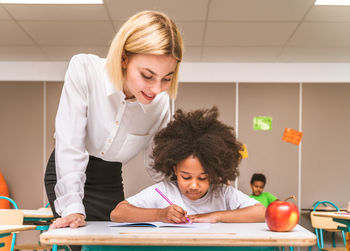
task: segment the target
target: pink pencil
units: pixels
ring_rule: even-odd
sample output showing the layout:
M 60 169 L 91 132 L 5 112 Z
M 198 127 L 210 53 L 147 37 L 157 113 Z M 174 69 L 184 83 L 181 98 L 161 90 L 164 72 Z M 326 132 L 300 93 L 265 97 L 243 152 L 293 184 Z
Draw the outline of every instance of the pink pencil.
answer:
M 161 191 L 157 188 L 154 189 L 171 205 L 173 204 Z M 192 223 L 190 219 L 187 217 L 186 216 L 186 220 L 190 223 Z

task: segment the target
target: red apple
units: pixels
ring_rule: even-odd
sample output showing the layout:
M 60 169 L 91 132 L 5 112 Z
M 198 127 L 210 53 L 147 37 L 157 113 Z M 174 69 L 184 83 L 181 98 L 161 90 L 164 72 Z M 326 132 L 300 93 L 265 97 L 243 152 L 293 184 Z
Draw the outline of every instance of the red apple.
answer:
M 265 219 L 268 226 L 270 230 L 279 232 L 283 232 L 292 230 L 298 222 L 299 218 L 299 211 L 296 205 L 292 203 L 284 201 L 275 201 L 271 203 L 270 203 L 267 208 L 266 210 Z

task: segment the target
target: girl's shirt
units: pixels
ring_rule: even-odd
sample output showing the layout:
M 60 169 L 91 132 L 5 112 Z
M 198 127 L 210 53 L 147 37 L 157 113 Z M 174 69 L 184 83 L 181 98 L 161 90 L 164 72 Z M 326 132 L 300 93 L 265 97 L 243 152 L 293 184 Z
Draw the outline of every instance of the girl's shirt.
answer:
M 164 208 L 169 206 L 169 203 L 158 194 L 155 188 L 158 188 L 164 195 L 168 197 L 170 201 L 186 210 L 189 215 L 196 214 L 208 213 L 216 211 L 232 210 L 255 205 L 259 202 L 231 186 L 224 185 L 213 192 L 210 188 L 207 193 L 201 198 L 195 201 L 188 199 L 185 195 L 181 194 L 180 190 L 175 182 L 162 181 L 143 190 L 137 194 L 127 199 L 129 203 L 137 207 L 144 208 Z
M 109 161 L 126 163 L 144 149 L 145 153 L 145 165 L 147 170 L 156 182 L 161 179 L 162 175 L 156 173 L 150 167 L 150 155 L 152 148 L 153 135 L 170 121 L 169 96 L 165 93 L 158 94 L 151 104 L 143 105 L 135 100 L 128 100 L 122 91 L 117 91 L 107 75 L 105 68 L 105 60 L 94 55 L 80 54 L 72 58 L 65 76 L 65 80 L 56 117 L 55 131 L 56 143 L 55 150 L 57 182 L 55 189 L 56 194 L 55 209 L 62 217 L 72 213 L 86 214 L 82 202 L 84 191 L 84 185 L 86 178 L 85 172 L 90 155 Z

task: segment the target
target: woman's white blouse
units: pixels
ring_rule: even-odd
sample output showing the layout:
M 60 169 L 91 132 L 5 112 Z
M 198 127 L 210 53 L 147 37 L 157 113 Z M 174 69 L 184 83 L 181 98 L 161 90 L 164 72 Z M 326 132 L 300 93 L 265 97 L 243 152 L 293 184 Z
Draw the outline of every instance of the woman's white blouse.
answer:
M 166 92 L 158 94 L 151 104 L 143 105 L 135 100 L 126 100 L 123 92 L 116 90 L 110 81 L 105 70 L 105 60 L 94 55 L 80 54 L 73 57 L 70 62 L 65 76 L 65 80 L 56 117 L 55 130 L 56 143 L 55 150 L 57 182 L 55 189 L 56 196 L 55 207 L 57 213 L 63 217 L 73 213 L 86 214 L 82 202 L 86 177 L 85 172 L 89 159 L 89 154 L 107 161 L 115 161 L 126 163 L 144 149 L 144 160 L 147 171 L 156 182 L 164 177 L 150 168 L 150 157 L 152 147 L 153 137 L 157 131 L 166 126 L 170 119 L 169 98 Z

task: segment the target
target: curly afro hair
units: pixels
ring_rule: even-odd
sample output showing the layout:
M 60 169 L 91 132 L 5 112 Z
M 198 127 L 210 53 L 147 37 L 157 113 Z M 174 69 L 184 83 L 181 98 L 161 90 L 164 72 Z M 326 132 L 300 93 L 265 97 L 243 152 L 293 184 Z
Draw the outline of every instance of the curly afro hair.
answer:
M 175 112 L 174 119 L 169 124 L 155 135 L 154 141 L 155 145 L 151 156 L 154 161 L 153 168 L 157 171 L 163 173 L 172 180 L 176 180 L 176 176 L 174 172 L 173 167 L 183 160 L 192 155 L 198 158 L 209 178 L 209 182 L 214 189 L 221 185 L 233 180 L 239 175 L 238 168 L 241 158 L 242 144 L 236 140 L 233 128 L 223 123 L 218 120 L 218 108 L 215 106 L 210 109 L 201 109 L 186 113 L 180 109 Z

